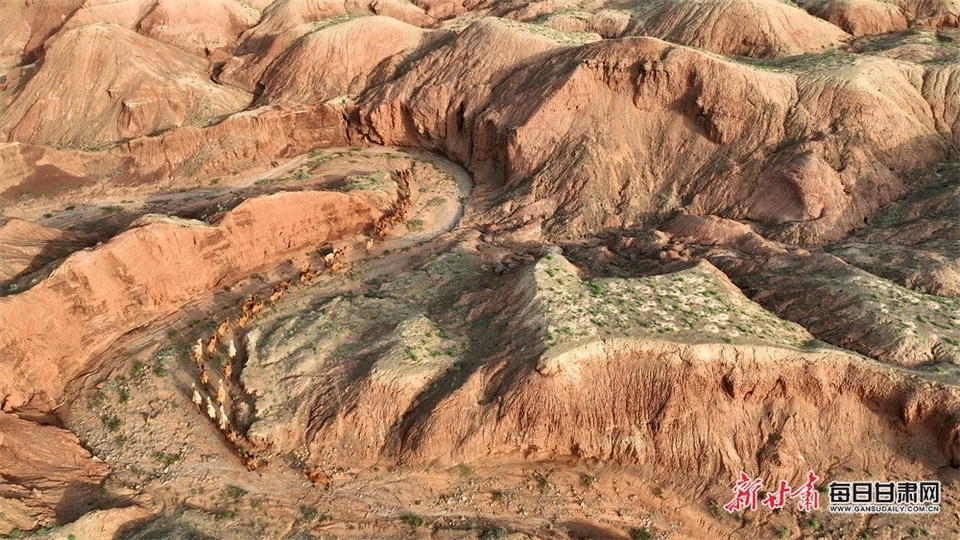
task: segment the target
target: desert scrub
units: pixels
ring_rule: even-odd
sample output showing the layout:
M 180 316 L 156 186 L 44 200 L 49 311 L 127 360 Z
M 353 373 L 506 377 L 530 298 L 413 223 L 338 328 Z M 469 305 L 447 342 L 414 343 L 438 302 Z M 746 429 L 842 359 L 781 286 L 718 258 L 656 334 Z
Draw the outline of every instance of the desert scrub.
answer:
M 469 476 L 474 472 L 471 466 L 465 463 L 459 463 L 451 469 L 457 475 L 461 477 L 465 477 Z
M 228 485 L 222 490 L 221 494 L 224 499 L 229 499 L 234 501 L 238 501 L 242 498 L 247 495 L 248 492 L 244 489 L 238 486 L 232 485 Z
M 480 540 L 499 540 L 507 537 L 509 531 L 503 527 L 499 527 L 494 529 L 487 529 L 483 531 L 480 535 Z
M 424 229 L 425 224 L 424 220 L 417 218 L 419 219 L 414 219 L 407 222 L 407 226 L 408 230 L 416 232 L 416 231 L 420 231 Z
M 175 454 L 169 454 L 159 451 L 153 452 L 153 459 L 159 464 L 167 467 L 172 465 L 177 462 L 181 459 L 179 455 Z
M 362 190 L 380 194 L 385 193 L 385 188 L 389 179 L 388 174 L 377 171 L 371 174 L 361 175 L 349 176 L 344 179 L 342 186 L 340 190 L 346 192 Z
M 571 32 L 558 30 L 540 25 L 521 22 L 508 19 L 500 19 L 500 22 L 506 26 L 537 35 L 550 39 L 560 44 L 569 45 L 582 45 L 597 41 L 599 37 L 595 34 L 587 32 Z
M 88 408 L 92 409 L 97 408 L 103 405 L 106 399 L 106 394 L 102 390 L 98 390 L 89 397 L 88 402 Z
M 542 494 L 547 493 L 550 489 L 552 485 L 550 478 L 550 473 L 545 473 L 535 472 L 532 476 L 538 490 Z
M 122 423 L 121 419 L 116 416 L 108 415 L 102 415 L 100 419 L 102 423 L 109 431 L 114 432 L 118 431 L 121 427 Z
M 728 286 L 719 271 L 705 264 L 672 274 L 634 278 L 606 278 L 581 281 L 574 266 L 560 256 L 540 259 L 533 267 L 533 279 L 544 319 L 543 334 L 546 346 L 560 346 L 599 336 L 654 336 L 679 335 L 674 340 L 733 342 L 733 338 L 759 340 L 793 348 L 812 337 L 806 330 L 795 324 L 778 318 Z
M 305 505 L 301 505 L 299 509 L 300 517 L 302 521 L 311 522 L 315 520 L 319 516 L 317 509 L 314 507 Z
M 407 513 L 401 516 L 401 521 L 409 525 L 412 529 L 416 529 L 424 524 L 424 520 L 421 516 L 411 513 Z

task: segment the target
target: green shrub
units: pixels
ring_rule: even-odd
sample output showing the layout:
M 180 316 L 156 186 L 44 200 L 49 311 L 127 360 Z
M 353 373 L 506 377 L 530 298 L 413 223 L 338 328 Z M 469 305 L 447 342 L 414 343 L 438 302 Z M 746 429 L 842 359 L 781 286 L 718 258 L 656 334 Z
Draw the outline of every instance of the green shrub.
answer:
M 405 523 L 411 526 L 411 528 L 416 529 L 424 524 L 424 518 L 412 513 L 408 513 L 401 516 L 401 520 Z

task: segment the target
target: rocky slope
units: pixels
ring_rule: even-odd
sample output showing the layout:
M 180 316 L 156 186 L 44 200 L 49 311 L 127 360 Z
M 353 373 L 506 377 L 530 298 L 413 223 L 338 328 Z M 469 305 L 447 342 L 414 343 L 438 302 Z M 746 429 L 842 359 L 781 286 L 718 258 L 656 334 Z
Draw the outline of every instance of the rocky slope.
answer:
M 229 56 L 235 46 L 239 36 L 258 21 L 261 12 L 242 2 L 227 0 L 197 4 L 180 0 L 162 0 L 155 3 L 145 15 L 138 21 L 138 30 L 142 35 L 183 49 L 191 53 L 202 56 L 208 56 L 217 54 L 221 57 Z
M 260 396 L 250 436 L 283 454 L 306 444 L 313 464 L 328 468 L 346 462 L 384 463 L 385 459 L 450 465 L 481 460 L 486 456 L 529 452 L 645 465 L 666 471 L 693 470 L 704 479 L 752 470 L 787 476 L 812 468 L 823 471 L 846 459 L 846 448 L 868 445 L 884 455 L 863 465 L 909 469 L 913 459 L 932 459 L 941 466 L 959 460 L 950 421 L 960 404 L 955 390 L 933 386 L 857 356 L 815 345 L 809 333 L 780 321 L 748 301 L 709 263 L 652 279 L 580 281 L 575 268 L 556 254 L 509 274 L 508 285 L 467 294 L 447 313 L 433 297 L 415 293 L 427 277 L 414 274 L 395 279 L 373 298 L 342 297 L 298 313 L 280 312 L 265 319 L 247 337 L 251 355 L 244 373 L 244 385 Z M 478 257 L 461 248 L 423 268 L 430 277 L 477 276 Z M 436 295 L 456 294 L 453 284 L 438 288 Z M 510 299 L 508 310 L 488 298 Z M 271 380 L 284 381 L 265 395 Z M 702 415 L 685 414 L 692 410 L 711 411 Z M 810 444 L 817 433 L 823 446 Z

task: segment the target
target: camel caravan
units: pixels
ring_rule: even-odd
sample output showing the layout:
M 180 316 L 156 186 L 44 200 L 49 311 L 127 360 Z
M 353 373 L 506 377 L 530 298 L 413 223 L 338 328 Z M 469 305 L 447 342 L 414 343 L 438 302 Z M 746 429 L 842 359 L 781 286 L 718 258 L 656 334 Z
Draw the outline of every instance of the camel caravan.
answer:
M 232 326 L 230 317 L 225 318 L 208 339 L 198 338 L 191 350 L 192 358 L 198 369 L 198 384 L 191 383 L 192 401 L 201 414 L 206 414 L 215 424 L 250 471 L 256 471 L 261 463 L 254 454 L 238 445 L 239 434 L 232 424 L 229 391 L 233 381 L 234 365 L 238 358 L 237 338 L 252 319 L 266 308 L 266 302 L 254 295 L 242 302 L 239 315 Z M 398 224 L 406 222 L 411 201 L 410 181 L 413 172 L 409 169 L 395 171 L 398 188 L 398 200 L 375 224 L 377 239 L 383 239 L 389 230 Z M 334 276 L 345 269 L 345 258 L 348 246 L 332 247 L 323 257 L 324 267 Z M 207 362 L 217 357 L 217 352 L 226 343 L 227 354 L 215 386 L 211 384 L 213 368 L 208 368 Z M 267 300 L 271 305 L 276 304 L 292 284 L 292 278 L 277 283 Z M 299 284 L 308 284 L 318 275 L 309 262 L 299 268 Z M 328 481 L 326 476 L 316 471 L 303 471 L 304 477 L 312 483 L 327 485 Z M 373 237 L 366 239 L 365 250 L 369 254 L 375 246 Z M 233 325 L 232 337 L 226 341 Z
M 374 224 L 377 239 L 383 240 L 390 229 L 398 224 L 406 222 L 412 200 L 411 187 L 412 170 L 408 169 L 395 170 L 396 181 L 398 188 L 398 198 L 395 204 L 377 220 Z M 333 275 L 341 273 L 346 267 L 345 259 L 348 246 L 336 247 L 331 246 L 330 251 L 325 253 L 323 259 L 325 268 Z M 315 276 L 308 265 L 300 269 L 300 282 L 304 283 L 311 280 Z M 365 250 L 368 254 L 373 251 L 375 244 L 375 239 L 371 237 L 365 240 Z
M 388 231 L 398 224 L 406 222 L 410 205 L 412 200 L 410 186 L 410 180 L 412 177 L 412 172 L 409 168 L 395 171 L 397 177 L 398 193 L 398 199 L 394 207 L 384 214 L 375 224 L 375 228 L 378 239 L 383 239 L 386 235 Z M 367 251 L 372 250 L 372 238 L 367 244 Z
M 240 355 L 237 345 L 237 338 L 253 317 L 262 312 L 266 307 L 267 303 L 254 294 L 242 303 L 239 315 L 236 319 L 232 337 L 227 339 L 232 327 L 230 316 L 224 319 L 208 339 L 198 338 L 191 350 L 192 358 L 198 369 L 198 383 L 191 383 L 192 401 L 200 412 L 205 414 L 214 422 L 249 470 L 256 471 L 260 465 L 260 460 L 251 452 L 240 447 L 237 443 L 240 437 L 231 420 L 231 404 L 229 398 L 229 389 L 233 381 L 234 365 Z M 211 385 L 213 367 L 208 367 L 208 362 L 216 358 L 217 354 L 225 344 L 226 356 L 222 364 L 222 377 L 217 377 L 217 385 Z M 271 305 L 277 303 L 292 284 L 292 280 L 288 279 L 277 283 L 268 299 Z M 342 268 L 346 247 L 333 249 L 333 262 L 327 266 L 333 273 L 337 267 Z M 300 269 L 299 283 L 309 283 L 316 275 L 308 264 Z
M 191 383 L 192 396 L 191 400 L 201 413 L 205 412 L 211 421 L 215 422 L 227 441 L 233 445 L 238 440 L 239 436 L 230 419 L 227 386 L 232 383 L 233 365 L 238 355 L 235 337 L 228 340 L 226 361 L 223 366 L 222 375 L 215 386 L 210 384 L 212 368 L 208 368 L 207 361 L 215 358 L 222 340 L 226 338 L 231 326 L 231 320 L 228 316 L 218 327 L 205 346 L 203 338 L 199 338 L 192 348 L 192 356 L 199 369 L 198 377 L 199 387 L 196 382 Z M 234 446 L 240 457 L 246 464 L 257 463 L 255 459 L 251 461 L 245 452 Z M 247 308 L 252 311 L 253 306 Z

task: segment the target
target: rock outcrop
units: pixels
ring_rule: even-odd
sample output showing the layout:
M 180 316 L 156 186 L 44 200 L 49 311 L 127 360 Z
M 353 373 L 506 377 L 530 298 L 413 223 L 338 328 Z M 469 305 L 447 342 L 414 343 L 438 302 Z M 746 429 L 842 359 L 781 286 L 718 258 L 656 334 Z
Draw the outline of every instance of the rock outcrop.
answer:
M 66 232 L 53 228 L 43 226 L 15 218 L 12 218 L 0 225 L 0 284 L 9 282 L 15 278 L 41 269 L 47 264 L 62 258 L 74 251 L 92 244 L 92 240 L 82 235 Z

